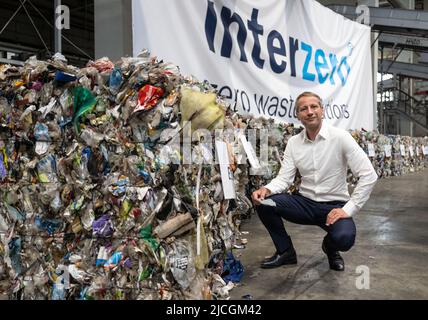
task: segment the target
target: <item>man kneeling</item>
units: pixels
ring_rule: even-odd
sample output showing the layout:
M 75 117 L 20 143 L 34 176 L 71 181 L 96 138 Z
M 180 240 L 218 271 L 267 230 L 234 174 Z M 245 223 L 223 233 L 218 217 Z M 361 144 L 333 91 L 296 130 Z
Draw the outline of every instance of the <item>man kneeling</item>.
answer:
M 347 131 L 333 127 L 322 121 L 324 111 L 320 97 L 313 92 L 304 92 L 296 98 L 297 116 L 304 126 L 304 130 L 289 140 L 285 150 L 279 173 L 270 183 L 253 192 L 252 199 L 261 220 L 268 231 L 276 248 L 275 255 L 262 261 L 261 268 L 273 268 L 288 264 L 297 264 L 296 253 L 291 240 L 285 229 L 282 218 L 293 223 L 319 226 L 327 232 L 321 247 L 328 258 L 330 268 L 339 271 L 343 271 L 345 267 L 344 261 L 338 251 L 347 251 L 354 245 L 356 230 L 352 216 L 357 213 L 368 199 L 378 177 L 368 157 L 353 138 Z M 295 195 L 281 193 L 286 191 L 293 182 L 297 168 L 302 177 L 299 193 Z M 348 166 L 359 181 L 350 197 L 348 190 L 346 179 Z M 276 204 L 273 206 L 261 203 L 267 196 Z

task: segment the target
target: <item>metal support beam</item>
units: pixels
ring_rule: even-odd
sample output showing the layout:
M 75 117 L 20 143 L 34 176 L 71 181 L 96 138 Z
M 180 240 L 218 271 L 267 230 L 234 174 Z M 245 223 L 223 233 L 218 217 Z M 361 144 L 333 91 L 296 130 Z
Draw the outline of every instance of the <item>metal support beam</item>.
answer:
M 3 58 L 0 58 L 0 63 L 3 64 L 10 64 L 14 65 L 23 66 L 24 64 L 24 62 L 16 60 Z
M 408 36 L 393 34 L 388 34 L 382 33 L 379 37 L 379 44 L 384 47 L 388 47 L 405 48 L 414 50 L 419 51 L 424 51 L 428 52 L 428 38 L 413 36 Z
M 377 85 L 377 88 L 379 92 L 383 90 L 385 91 L 396 88 L 395 79 L 389 79 L 387 80 L 379 81 Z
M 100 58 L 104 56 L 108 56 L 113 61 L 126 56 L 132 56 L 133 51 L 132 46 L 132 0 L 94 0 L 94 8 L 95 15 L 94 19 L 95 23 L 95 58 Z
M 401 75 L 412 78 L 424 79 L 428 79 L 428 66 L 424 65 L 415 64 L 399 62 L 390 60 L 379 61 L 379 72 L 386 73 L 386 72 Z
M 394 32 L 406 34 L 410 34 L 423 36 L 427 37 L 428 27 L 428 11 L 422 11 L 388 8 L 370 7 L 370 25 L 373 30 Z M 328 7 L 334 11 L 350 19 L 355 21 L 357 15 L 355 6 L 343 5 L 329 5 Z
M 388 0 L 389 3 L 395 8 L 406 8 L 405 5 L 403 5 L 401 1 L 397 0 Z
M 61 28 L 58 28 L 57 23 L 56 24 L 58 17 L 59 19 L 61 13 L 58 9 L 61 5 L 61 0 L 55 0 L 54 3 L 54 41 L 55 53 L 60 52 L 58 53 L 62 53 L 62 32 Z
M 379 116 L 377 102 L 377 87 L 376 85 L 377 81 L 378 69 L 378 65 L 377 60 L 378 62 L 379 48 L 377 38 L 379 37 L 379 33 L 373 31 L 370 36 L 371 48 L 371 57 L 372 79 L 372 87 L 373 109 L 373 128 L 379 129 Z M 372 7 L 379 7 L 379 0 L 357 0 L 356 5 L 360 6 L 360 5 Z M 366 20 L 363 20 L 362 23 L 366 24 Z
M 379 68 L 379 64 L 378 67 L 378 72 L 382 73 L 381 74 L 380 89 L 380 100 L 379 107 L 380 105 L 379 112 L 379 131 L 380 133 L 384 133 L 384 127 L 385 123 L 384 118 L 384 104 L 383 85 L 383 73 L 381 69 Z M 382 63 L 384 60 L 383 55 L 384 57 L 384 49 L 385 48 L 381 47 L 381 57 L 380 62 Z
M 415 123 L 416 124 L 423 130 L 428 133 L 428 128 L 426 125 L 405 112 L 399 109 L 391 109 L 387 110 L 387 112 L 388 114 L 393 113 L 395 113 L 403 116 L 409 120 L 410 120 L 411 123 Z

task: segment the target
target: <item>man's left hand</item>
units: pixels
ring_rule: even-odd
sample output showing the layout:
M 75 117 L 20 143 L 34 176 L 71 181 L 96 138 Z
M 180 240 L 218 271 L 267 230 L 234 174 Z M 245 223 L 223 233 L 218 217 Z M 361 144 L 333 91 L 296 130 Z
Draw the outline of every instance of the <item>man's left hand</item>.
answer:
M 327 216 L 326 225 L 328 226 L 334 224 L 337 220 L 350 217 L 343 209 L 339 208 L 334 208 L 336 209 L 331 210 Z

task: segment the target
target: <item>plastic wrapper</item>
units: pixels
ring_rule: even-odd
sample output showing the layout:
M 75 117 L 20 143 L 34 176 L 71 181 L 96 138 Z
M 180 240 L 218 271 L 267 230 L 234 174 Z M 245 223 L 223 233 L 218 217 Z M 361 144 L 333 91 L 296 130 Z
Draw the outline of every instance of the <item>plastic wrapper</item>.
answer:
M 55 75 L 55 80 L 59 82 L 66 83 L 74 81 L 78 80 L 77 79 L 77 77 L 75 75 L 67 73 L 61 71 L 57 71 Z
M 114 63 L 111 62 L 106 56 L 95 61 L 89 61 L 87 65 L 88 67 L 92 67 L 96 68 L 99 72 L 106 72 L 111 71 L 114 67 Z
M 185 122 L 190 122 L 192 130 L 202 129 L 208 129 L 212 130 L 217 128 L 219 129 L 223 128 L 224 116 L 224 110 L 216 102 L 216 95 L 213 93 L 208 94 L 189 89 L 190 88 L 182 88 L 182 96 L 180 105 L 180 109 L 182 113 L 182 125 L 184 128 Z
M 98 219 L 94 221 L 92 225 L 93 235 L 96 237 L 111 237 L 114 231 L 113 223 L 111 221 L 111 217 L 109 214 L 105 214 Z
M 164 93 L 164 89 L 150 85 L 145 85 L 139 90 L 138 95 L 138 103 L 136 107 L 133 111 L 135 113 L 141 111 L 146 111 L 151 109 L 157 104 L 158 100 Z
M 110 75 L 109 84 L 110 91 L 113 93 L 111 94 L 117 94 L 118 91 L 122 83 L 123 79 L 121 72 L 121 69 L 116 67 L 116 69 L 115 67 Z
M 92 93 L 86 88 L 82 87 L 76 87 L 74 91 L 73 115 L 72 120 L 76 130 L 76 132 L 80 132 L 79 119 L 86 113 L 93 109 L 96 103 L 96 100 Z
M 187 240 L 175 240 L 173 247 L 173 251 L 170 256 L 171 271 L 174 277 L 183 289 L 187 289 L 190 285 L 196 274 L 195 264 L 191 248 Z

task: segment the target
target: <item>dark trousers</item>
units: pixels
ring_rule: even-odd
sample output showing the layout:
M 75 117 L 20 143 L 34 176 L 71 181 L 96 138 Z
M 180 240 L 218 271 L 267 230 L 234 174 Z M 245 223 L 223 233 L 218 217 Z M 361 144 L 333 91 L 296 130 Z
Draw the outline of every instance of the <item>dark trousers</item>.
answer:
M 255 206 L 261 221 L 267 229 L 271 237 L 276 248 L 277 252 L 281 253 L 287 250 L 292 244 L 291 240 L 285 229 L 282 219 L 286 220 L 293 223 L 305 225 L 316 225 L 328 232 L 325 238 L 328 250 L 339 251 L 347 251 L 352 247 L 355 241 L 356 229 L 354 222 L 352 218 L 339 219 L 333 225 L 327 226 L 325 225 L 328 213 L 335 208 L 342 208 L 346 203 L 341 201 L 325 202 L 317 202 L 299 195 L 279 194 L 268 197 L 276 203 L 276 207 L 272 206 L 262 205 Z

